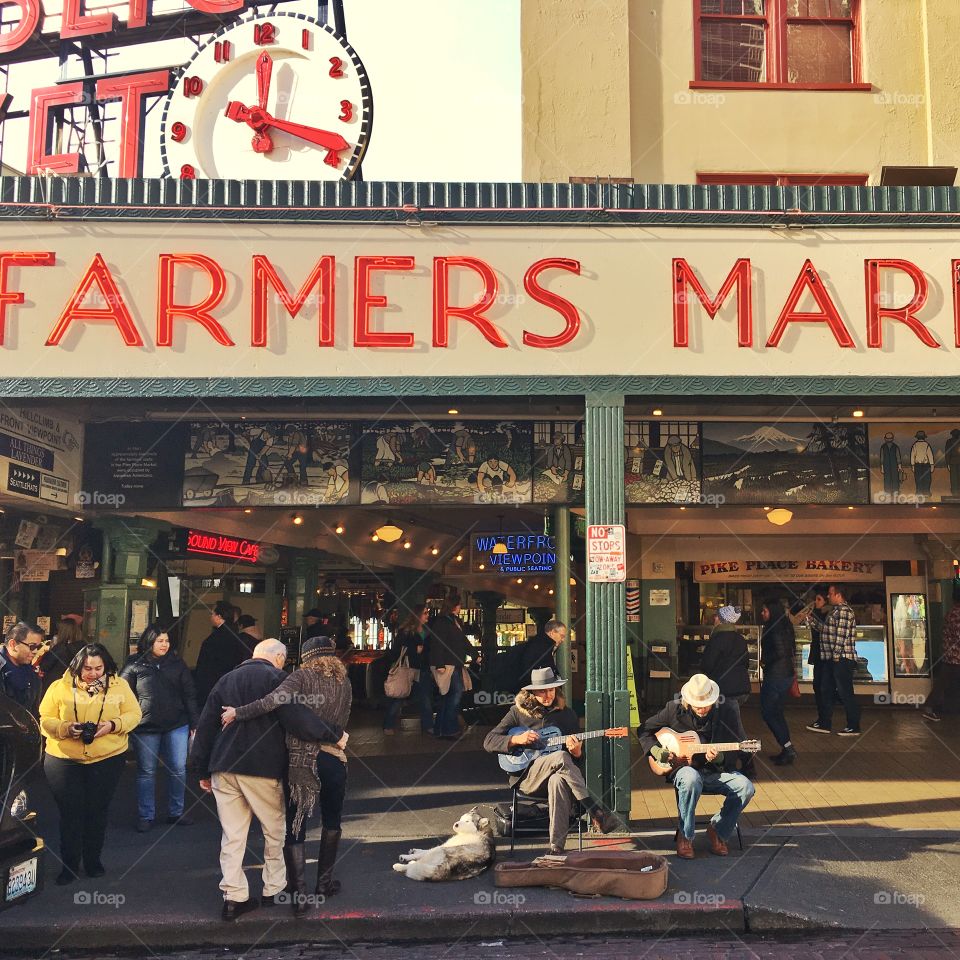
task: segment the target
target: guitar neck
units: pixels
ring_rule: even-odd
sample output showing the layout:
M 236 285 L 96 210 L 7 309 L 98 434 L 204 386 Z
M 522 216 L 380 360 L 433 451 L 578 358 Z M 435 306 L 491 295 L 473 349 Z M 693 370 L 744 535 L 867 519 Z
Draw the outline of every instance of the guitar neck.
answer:
M 606 734 L 606 730 L 599 730 L 573 734 L 579 741 L 581 741 L 603 736 Z M 553 746 L 564 743 L 566 739 L 566 735 L 549 738 L 546 744 Z
M 739 751 L 741 746 L 739 742 L 730 742 L 726 743 L 718 743 L 704 744 L 691 748 L 691 754 L 697 754 L 704 753 L 710 749 L 715 749 L 719 752 L 734 751 Z

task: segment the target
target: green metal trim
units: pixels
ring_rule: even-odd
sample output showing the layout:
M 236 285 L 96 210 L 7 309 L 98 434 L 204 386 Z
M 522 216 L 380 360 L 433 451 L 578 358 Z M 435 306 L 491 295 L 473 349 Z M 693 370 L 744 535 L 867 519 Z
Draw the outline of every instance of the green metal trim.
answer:
M 797 377 L 732 376 L 555 376 L 336 378 L 309 377 L 165 378 L 60 378 L 0 377 L 0 398 L 200 398 L 343 397 L 450 396 L 527 397 L 574 396 L 603 393 L 654 396 L 662 400 L 671 397 L 796 397 L 827 398 L 832 396 L 908 398 L 955 397 L 960 394 L 960 377 Z
M 748 225 L 762 227 L 793 225 L 828 226 L 947 227 L 960 225 L 960 187 L 779 187 L 742 185 L 505 183 L 473 182 L 456 183 L 189 180 L 169 179 L 111 179 L 68 177 L 0 177 L 0 218 L 23 220 L 187 220 L 248 222 L 462 223 L 600 225 Z

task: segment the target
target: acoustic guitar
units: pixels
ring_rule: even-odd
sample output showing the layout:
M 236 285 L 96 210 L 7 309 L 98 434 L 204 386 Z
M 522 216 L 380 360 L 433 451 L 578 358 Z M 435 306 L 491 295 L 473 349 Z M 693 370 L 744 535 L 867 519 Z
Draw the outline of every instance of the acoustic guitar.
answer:
M 655 736 L 660 745 L 668 750 L 673 756 L 673 763 L 660 763 L 651 756 L 647 760 L 653 773 L 659 776 L 666 776 L 680 767 L 689 765 L 696 767 L 703 766 L 706 761 L 704 755 L 708 749 L 715 749 L 719 752 L 737 751 L 745 753 L 758 753 L 761 749 L 760 741 L 755 739 L 737 742 L 703 744 L 698 734 L 692 731 L 679 733 L 669 728 L 664 727 L 657 731 Z
M 526 770 L 537 757 L 564 749 L 566 738 L 571 735 L 564 734 L 557 726 L 549 726 L 535 731 L 540 739 L 536 746 L 514 748 L 511 752 L 498 755 L 500 767 L 509 774 L 519 774 Z M 619 727 L 608 729 L 571 734 L 582 741 L 598 737 L 619 738 L 628 736 L 628 727 Z M 530 728 L 518 726 L 508 731 L 511 738 L 527 732 Z

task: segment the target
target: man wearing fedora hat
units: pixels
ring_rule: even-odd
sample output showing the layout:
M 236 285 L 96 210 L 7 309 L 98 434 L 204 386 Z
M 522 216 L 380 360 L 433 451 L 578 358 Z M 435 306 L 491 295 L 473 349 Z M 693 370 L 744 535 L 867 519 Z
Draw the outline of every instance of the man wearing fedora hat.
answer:
M 711 852 L 719 856 L 727 856 L 727 841 L 736 829 L 739 816 L 754 796 L 754 786 L 744 774 L 735 772 L 738 752 L 720 753 L 714 749 L 704 753 L 705 764 L 700 769 L 687 765 L 678 767 L 666 777 L 675 788 L 678 808 L 677 855 L 685 859 L 693 859 L 696 808 L 701 794 L 725 796 L 720 813 L 712 818 L 707 829 Z M 677 733 L 695 732 L 704 744 L 747 740 L 735 702 L 721 698 L 718 684 L 703 674 L 695 674 L 681 689 L 679 698 L 674 698 L 657 714 L 646 721 L 637 732 L 643 752 L 661 763 L 670 763 L 674 757 L 657 741 L 656 732 L 665 726 Z
M 617 816 L 593 801 L 586 786 L 583 775 L 577 762 L 582 755 L 583 743 L 576 735 L 580 732 L 579 720 L 558 689 L 566 683 L 551 666 L 532 670 L 530 682 L 518 694 L 513 705 L 498 725 L 485 737 L 484 750 L 493 753 L 508 753 L 518 748 L 537 747 L 540 739 L 537 732 L 545 727 L 557 727 L 566 737 L 564 749 L 538 756 L 523 773 L 509 776 L 511 789 L 518 784 L 520 791 L 529 796 L 546 796 L 548 800 L 551 853 L 563 853 L 575 800 L 580 802 L 589 812 L 593 826 L 600 832 L 607 833 L 619 826 Z M 511 736 L 509 731 L 516 727 L 526 727 L 528 732 Z

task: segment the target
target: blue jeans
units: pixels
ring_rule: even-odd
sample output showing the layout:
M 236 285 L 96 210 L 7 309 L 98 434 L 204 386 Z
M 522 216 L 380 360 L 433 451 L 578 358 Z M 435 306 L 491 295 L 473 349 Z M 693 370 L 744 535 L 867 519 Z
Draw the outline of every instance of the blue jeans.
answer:
M 137 760 L 137 798 L 139 818 L 151 821 L 155 819 L 155 780 L 158 759 L 162 759 L 168 773 L 168 816 L 181 816 L 184 811 L 185 777 L 189 738 L 189 725 L 184 725 L 163 733 L 143 733 L 135 732 L 131 734 Z
M 409 699 L 417 705 L 420 715 L 421 727 L 424 732 L 430 732 L 433 726 L 433 683 L 429 668 L 423 667 L 420 672 L 420 679 L 414 683 Z M 403 706 L 406 700 L 402 699 L 390 698 L 386 710 L 382 727 L 386 730 L 395 728 Z
M 781 747 L 790 741 L 790 732 L 785 718 L 784 707 L 789 691 L 793 684 L 794 677 L 790 676 L 783 678 L 765 678 L 762 683 L 760 694 L 762 718 L 768 726 Z
M 434 734 L 438 736 L 453 736 L 461 733 L 458 720 L 460 703 L 464 692 L 463 686 L 462 667 L 458 665 L 453 665 L 453 672 L 448 693 L 441 696 L 434 726 Z
M 708 771 L 699 771 L 691 767 L 681 767 L 675 776 L 674 785 L 676 790 L 678 810 L 678 827 L 683 836 L 690 840 L 694 838 L 696 808 L 701 795 L 721 795 L 726 798 L 718 815 L 710 820 L 721 840 L 727 840 L 735 831 L 739 816 L 754 796 L 755 789 L 751 781 L 741 773 L 719 773 Z

